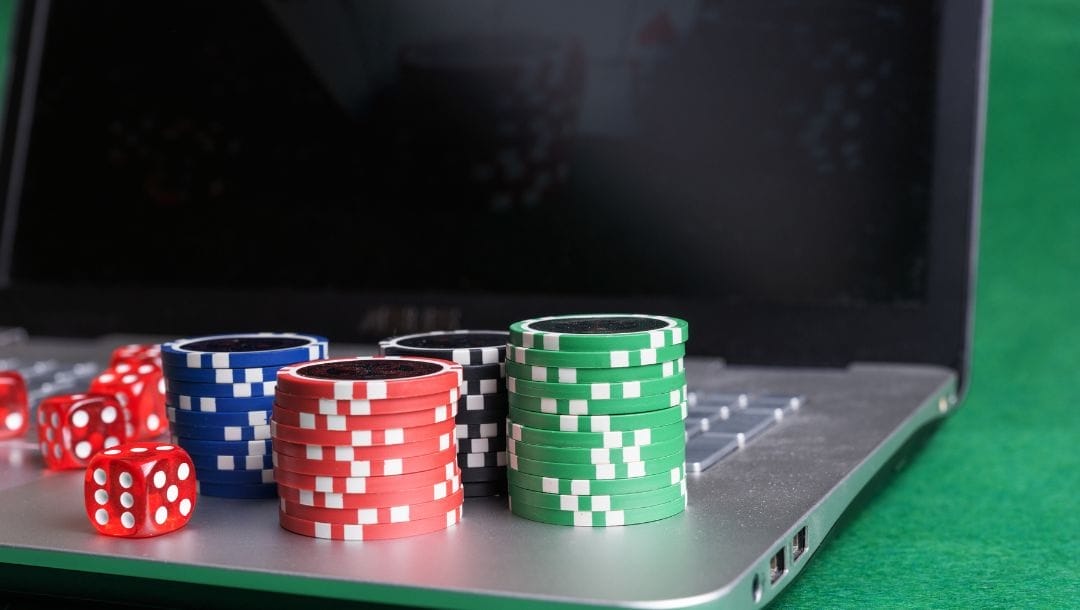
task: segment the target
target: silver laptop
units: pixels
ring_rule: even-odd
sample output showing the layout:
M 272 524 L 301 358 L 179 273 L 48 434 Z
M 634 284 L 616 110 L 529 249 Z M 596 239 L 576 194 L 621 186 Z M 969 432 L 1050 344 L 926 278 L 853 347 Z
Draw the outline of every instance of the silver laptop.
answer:
M 82 473 L 44 473 L 32 440 L 0 442 L 0 591 L 29 605 L 63 598 L 185 607 L 322 603 L 457 607 L 758 607 L 776 598 L 825 546 L 838 521 L 956 406 L 967 378 L 982 145 L 988 9 L 985 2 L 846 0 L 810 4 L 784 1 L 523 2 L 510 1 L 139 3 L 19 2 L 13 15 L 0 166 L 4 192 L 0 236 L 0 365 L 26 373 L 35 397 L 80 389 L 119 343 L 219 332 L 296 329 L 328 336 L 336 354 L 367 353 L 384 336 L 449 328 L 492 328 L 542 314 L 623 311 L 675 315 L 689 320 L 688 508 L 682 515 L 648 524 L 602 529 L 551 526 L 511 516 L 502 497 L 468 499 L 463 522 L 441 533 L 387 542 L 342 543 L 309 539 L 278 528 L 275 502 L 203 497 L 189 526 L 174 534 L 146 540 L 109 539 L 94 534 L 82 513 Z

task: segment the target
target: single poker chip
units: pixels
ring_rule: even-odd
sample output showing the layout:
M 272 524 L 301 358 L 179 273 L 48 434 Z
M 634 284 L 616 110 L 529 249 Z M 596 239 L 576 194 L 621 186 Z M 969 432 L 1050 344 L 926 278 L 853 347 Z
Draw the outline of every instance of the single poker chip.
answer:
M 462 370 L 463 380 L 467 381 L 478 380 L 496 379 L 505 377 L 505 362 L 498 362 L 500 363 L 473 365 L 462 365 Z
M 393 492 L 412 488 L 425 486 L 448 480 L 456 476 L 460 476 L 456 463 L 452 461 L 440 467 L 420 472 L 388 476 L 354 477 L 312 476 L 292 472 L 279 467 L 275 469 L 275 477 L 278 482 L 297 489 L 307 489 L 327 493 L 348 493 L 353 494 Z
M 376 356 L 334 359 L 283 367 L 278 373 L 277 383 L 281 391 L 296 396 L 341 400 L 364 399 L 387 399 L 411 397 L 440 393 L 459 387 L 462 380 L 461 365 L 442 360 L 412 356 Z
M 174 407 L 166 407 L 168 420 L 173 423 L 199 427 L 252 426 L 269 425 L 272 410 L 262 410 L 242 412 L 205 413 L 201 412 L 180 410 Z
M 603 400 L 553 398 L 530 396 L 513 393 L 507 393 L 507 406 L 523 410 L 556 415 L 623 415 L 654 411 L 677 406 L 687 401 L 688 392 L 685 385 L 667 393 L 641 397 Z
M 505 479 L 493 481 L 476 481 L 463 485 L 464 491 L 465 498 L 476 497 L 503 496 L 507 495 L 507 484 Z
M 454 432 L 450 431 L 436 437 L 410 443 L 362 447 L 334 445 L 329 446 L 288 442 L 277 438 L 273 439 L 272 445 L 275 452 L 285 455 L 313 460 L 318 460 L 342 462 L 404 458 L 425 455 L 458 447 Z
M 244 499 L 253 499 L 276 498 L 278 494 L 277 486 L 272 484 L 255 484 L 251 485 L 237 484 L 226 484 L 197 482 L 197 493 L 201 495 L 227 498 Z
M 685 463 L 685 449 L 681 448 L 675 453 L 647 460 L 628 463 L 600 464 L 559 463 L 523 458 L 511 453 L 508 456 L 507 468 L 518 471 L 539 476 L 569 479 L 585 479 L 604 480 L 636 478 L 664 473 Z
M 327 357 L 328 340 L 321 336 L 290 333 L 239 333 L 233 334 L 196 337 L 163 343 L 161 347 L 163 366 L 194 368 L 219 368 L 232 369 L 266 367 L 320 359 Z
M 637 446 L 643 446 L 672 439 L 685 439 L 685 428 L 682 422 L 654 428 L 644 428 L 626 431 L 594 432 L 566 432 L 532 428 L 508 421 L 507 428 L 508 439 L 538 445 L 577 448 L 613 448 Z
M 494 438 L 463 438 L 457 440 L 459 454 L 480 453 L 486 453 L 496 451 L 505 451 L 507 440 L 504 436 Z
M 542 508 L 530 505 L 520 501 L 515 502 L 515 496 L 511 493 L 509 502 L 511 513 L 532 520 L 555 525 L 590 527 L 607 527 L 646 523 L 671 517 L 684 511 L 687 504 L 686 495 L 675 500 L 649 507 L 606 511 L 578 511 L 574 512 Z
M 276 404 L 293 411 L 326 415 L 348 415 L 352 416 L 387 415 L 417 411 L 431 410 L 440 406 L 457 402 L 460 396 L 458 387 L 433 394 L 394 399 L 359 399 L 341 400 L 295 396 L 279 390 L 276 394 Z
M 394 445 L 419 441 L 438 437 L 455 429 L 454 419 L 430 425 L 379 430 L 359 430 L 343 431 L 309 430 L 283 424 L 271 419 L 271 434 L 273 438 L 295 443 L 322 445 L 344 445 L 356 447 L 363 447 L 379 445 Z
M 461 479 L 463 484 L 467 485 L 471 483 L 480 482 L 505 481 L 507 468 L 505 467 L 487 467 L 485 468 L 470 468 L 461 470 Z
M 548 462 L 582 464 L 622 464 L 657 459 L 684 450 L 686 442 L 683 438 L 676 437 L 642 446 L 635 446 L 616 448 L 572 448 L 533 444 L 507 439 L 507 452 L 522 458 Z
M 583 351 L 588 352 L 622 350 L 656 349 L 685 343 L 688 337 L 688 325 L 686 321 L 672 317 L 637 314 L 597 314 L 593 315 L 550 316 L 516 322 L 510 325 L 510 343 L 524 348 L 554 351 Z
M 173 434 L 180 438 L 181 442 L 185 439 L 216 441 L 259 441 L 271 439 L 270 425 L 244 426 L 205 427 L 199 427 L 176 423 L 171 424 Z
M 339 509 L 380 508 L 406 505 L 436 501 L 454 494 L 462 488 L 460 477 L 456 476 L 448 480 L 425 486 L 388 493 L 345 494 L 318 492 L 293 488 L 286 485 L 277 485 L 281 499 L 304 506 Z
M 164 376 L 171 380 L 186 382 L 224 384 L 247 383 L 258 383 L 276 381 L 276 376 L 279 366 L 231 369 L 227 368 L 192 368 L 176 366 L 165 366 L 163 370 Z
M 687 415 L 686 402 L 681 405 L 654 411 L 623 415 L 554 415 L 513 408 L 509 408 L 509 418 L 512 422 L 534 428 L 570 432 L 593 432 L 626 431 L 639 429 L 660 427 L 682 421 Z
M 614 400 L 633 399 L 669 393 L 682 388 L 686 385 L 685 373 L 679 373 L 672 376 L 636 381 L 583 383 L 555 383 L 531 381 L 507 377 L 507 391 L 522 395 L 557 399 Z
M 191 396 L 230 398 L 247 398 L 273 396 L 275 391 L 276 381 L 272 381 L 257 383 L 241 383 L 225 384 L 185 382 L 177 381 L 166 378 L 165 383 L 167 393 Z
M 445 529 L 460 521 L 463 509 L 459 506 L 442 516 L 400 523 L 360 525 L 335 524 L 301 519 L 279 511 L 279 522 L 282 528 L 295 533 L 312 537 L 325 539 L 358 541 L 400 538 L 431 533 Z
M 461 330 L 457 331 L 439 331 L 395 337 L 379 341 L 380 353 L 391 355 L 404 355 L 423 356 L 448 360 L 464 365 L 496 364 L 503 361 L 509 334 L 505 331 L 492 331 Z
M 507 409 L 505 406 L 498 409 L 492 409 L 477 411 L 468 411 L 459 409 L 455 419 L 458 424 L 478 424 L 493 423 L 500 424 L 505 421 L 507 414 Z
M 683 358 L 674 360 L 652 365 L 618 368 L 567 368 L 526 365 L 511 361 L 506 363 L 507 375 L 515 378 L 540 382 L 577 384 L 584 383 L 610 383 L 672 377 L 685 371 Z
M 665 473 L 634 478 L 604 480 L 586 479 L 567 479 L 533 475 L 510 469 L 505 470 L 509 484 L 527 489 L 551 494 L 574 495 L 617 495 L 644 492 L 668 487 L 677 484 L 685 478 L 685 467 L 678 466 Z
M 495 451 L 486 453 L 458 453 L 456 457 L 459 466 L 462 470 L 480 468 L 505 467 L 507 463 L 507 451 Z
M 271 440 L 233 441 L 219 441 L 192 439 L 179 437 L 172 435 L 172 442 L 176 443 L 190 453 L 195 453 L 203 455 L 226 455 L 249 456 L 259 456 L 271 454 Z
M 435 424 L 454 418 L 457 413 L 457 405 L 453 402 L 449 405 L 441 405 L 430 410 L 412 411 L 397 414 L 356 416 L 340 415 L 324 415 L 293 411 L 280 405 L 276 405 L 273 412 L 273 419 L 282 424 L 304 429 L 336 431 L 347 431 L 361 429 L 380 429 L 405 428 Z
M 270 484 L 274 484 L 274 468 L 255 470 L 233 470 L 199 469 L 196 465 L 196 480 L 206 483 L 237 485 Z
M 679 483 L 648 491 L 627 494 L 609 495 L 576 495 L 547 493 L 514 486 L 509 491 L 516 500 L 529 505 L 551 510 L 574 511 L 604 511 L 643 508 L 671 502 L 686 495 L 686 480 L 682 479 Z
M 482 395 L 489 395 L 505 393 L 507 389 L 507 379 L 503 377 L 501 378 L 489 378 L 483 379 L 463 380 L 460 389 L 461 396 Z
M 457 459 L 456 448 L 452 446 L 443 451 L 425 455 L 374 460 L 338 461 L 316 460 L 276 453 L 273 458 L 273 465 L 295 473 L 315 476 L 356 477 L 388 476 L 425 471 L 440 467 Z
M 496 394 L 463 395 L 458 400 L 458 412 L 464 412 L 487 411 L 497 410 L 505 412 L 508 404 L 506 392 Z
M 427 502 L 386 507 L 346 509 L 315 507 L 280 499 L 279 504 L 281 510 L 290 515 L 303 519 L 342 524 L 360 524 L 399 523 L 431 518 L 441 515 L 460 506 L 464 499 L 464 490 L 459 488 L 456 492 L 444 498 Z
M 273 467 L 272 455 L 250 456 L 226 455 L 202 455 L 188 452 L 196 469 L 227 471 L 246 471 L 267 469 Z
M 460 439 L 493 438 L 504 436 L 504 427 L 502 423 L 482 423 L 480 424 L 457 424 L 455 428 L 456 437 Z
M 585 368 L 619 368 L 648 366 L 685 357 L 685 343 L 671 346 L 653 349 L 584 352 L 572 351 L 552 351 L 514 346 L 507 347 L 507 362 L 548 367 Z
M 187 411 L 207 413 L 241 412 L 258 411 L 269 411 L 274 403 L 274 395 L 246 398 L 211 397 L 185 395 L 168 392 L 165 397 L 166 405 L 173 407 L 180 411 Z

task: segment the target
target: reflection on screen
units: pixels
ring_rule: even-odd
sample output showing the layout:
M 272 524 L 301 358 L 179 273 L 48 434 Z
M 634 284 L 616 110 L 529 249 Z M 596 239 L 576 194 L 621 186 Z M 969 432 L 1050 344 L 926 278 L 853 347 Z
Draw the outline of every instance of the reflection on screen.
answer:
M 522 294 L 684 295 L 752 302 L 917 302 L 924 294 L 934 98 L 935 14 L 928 2 L 798 1 L 555 1 L 385 2 L 55 3 L 40 89 L 15 261 L 15 278 L 22 281 L 162 284 L 219 287 L 275 286 L 372 292 L 510 292 Z

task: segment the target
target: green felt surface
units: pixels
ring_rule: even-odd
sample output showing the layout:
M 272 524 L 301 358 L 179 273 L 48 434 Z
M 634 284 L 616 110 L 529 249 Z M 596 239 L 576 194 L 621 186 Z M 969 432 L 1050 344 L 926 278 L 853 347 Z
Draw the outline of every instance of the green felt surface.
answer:
M 776 604 L 785 608 L 852 607 L 1080 607 L 1080 406 L 1080 218 L 1080 3 L 1075 0 L 1004 0 L 994 5 L 988 128 L 976 318 L 973 382 L 963 408 L 947 421 L 915 461 L 822 550 Z
M 787 608 L 852 607 L 1077 607 L 1080 603 L 1080 404 L 1080 298 L 1080 3 L 1076 0 L 1005 0 L 996 3 L 993 26 L 990 103 L 978 292 L 973 384 L 962 409 L 947 421 L 917 459 L 820 551 L 775 606 Z M 0 42 L 3 49 L 12 2 L 0 0 Z M 0 68 L 6 66 L 6 55 L 0 52 Z

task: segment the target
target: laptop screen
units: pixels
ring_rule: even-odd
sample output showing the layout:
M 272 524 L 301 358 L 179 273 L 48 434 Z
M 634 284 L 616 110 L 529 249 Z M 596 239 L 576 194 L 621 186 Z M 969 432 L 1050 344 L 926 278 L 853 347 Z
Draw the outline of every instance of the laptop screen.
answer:
M 419 303 L 436 294 L 452 305 L 483 294 L 507 299 L 501 317 L 581 310 L 595 298 L 622 308 L 660 306 L 667 313 L 698 316 L 697 328 L 716 335 L 729 331 L 700 315 L 733 307 L 915 310 L 934 297 L 934 220 L 940 146 L 941 65 L 942 7 L 934 2 L 832 0 L 810 4 L 790 0 L 602 2 L 500 0 L 402 3 L 397 1 L 174 3 L 57 1 L 50 8 L 17 213 L 17 229 L 5 231 L 9 284 L 292 291 L 316 294 L 393 295 Z M 368 325 L 370 339 L 393 329 Z M 535 299 L 566 299 L 543 310 Z

